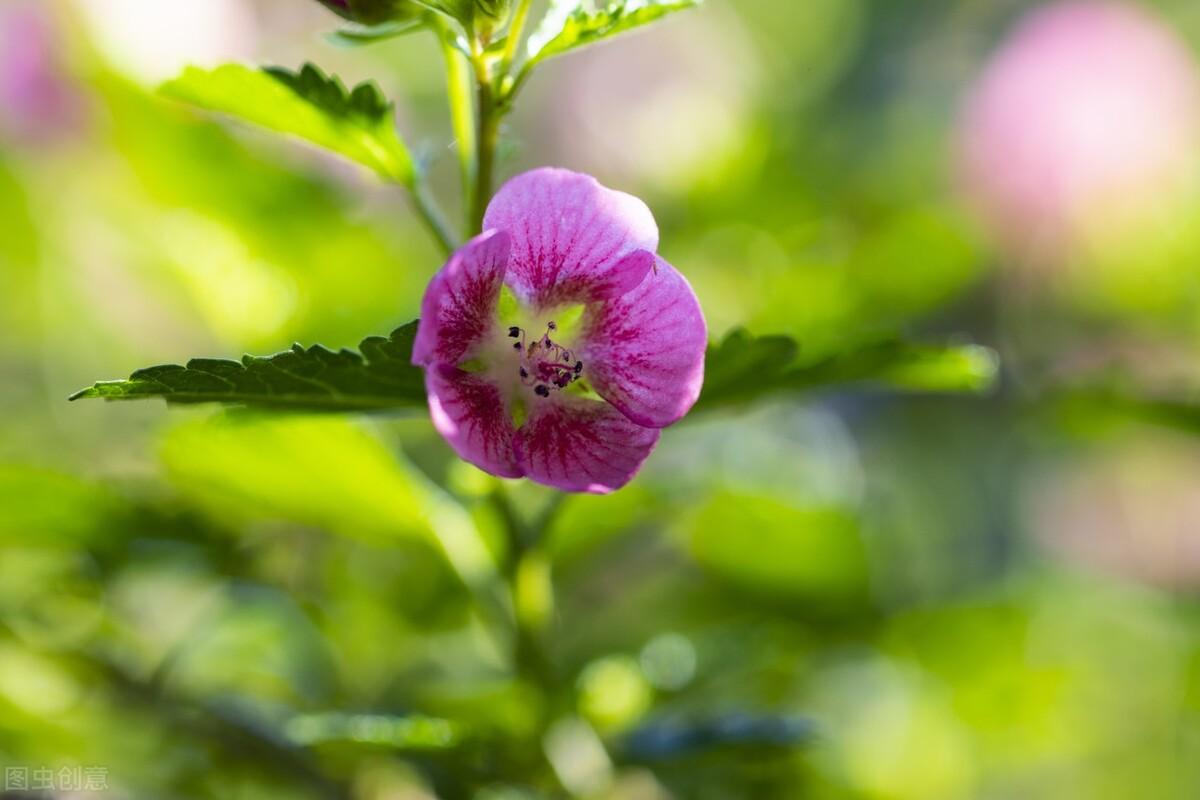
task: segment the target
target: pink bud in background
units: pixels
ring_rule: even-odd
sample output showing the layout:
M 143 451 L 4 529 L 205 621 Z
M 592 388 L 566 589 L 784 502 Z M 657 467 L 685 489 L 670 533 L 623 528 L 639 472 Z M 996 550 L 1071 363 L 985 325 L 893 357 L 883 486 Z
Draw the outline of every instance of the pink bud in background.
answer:
M 1195 63 L 1186 45 L 1149 11 L 1125 3 L 1090 0 L 1066 0 L 1033 11 L 1024 18 L 991 59 L 969 95 L 960 124 L 960 169 L 968 194 L 1004 247 L 1019 258 L 1038 262 L 1068 258 L 1106 236 L 1136 231 L 1190 180 L 1200 138 L 1200 84 Z
M 7 137 L 44 142 L 46 138 L 73 128 L 79 117 L 80 100 L 56 58 L 60 37 L 47 13 L 33 4 L 17 3 L 0 10 L 0 132 Z

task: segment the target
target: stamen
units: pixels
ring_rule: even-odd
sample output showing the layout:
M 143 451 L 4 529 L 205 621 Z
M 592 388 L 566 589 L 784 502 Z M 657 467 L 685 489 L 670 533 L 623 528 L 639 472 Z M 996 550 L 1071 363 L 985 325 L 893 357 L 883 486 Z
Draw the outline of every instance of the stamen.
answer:
M 552 391 L 562 390 L 578 379 L 582 371 L 583 361 L 577 361 L 570 350 L 554 342 L 549 334 L 557 329 L 557 322 L 548 321 L 545 334 L 538 340 L 526 345 L 526 331 L 518 326 L 507 327 L 507 336 L 520 340 L 513 343 L 513 349 L 520 353 L 519 374 L 522 385 L 534 387 L 534 393 L 543 398 L 548 397 Z

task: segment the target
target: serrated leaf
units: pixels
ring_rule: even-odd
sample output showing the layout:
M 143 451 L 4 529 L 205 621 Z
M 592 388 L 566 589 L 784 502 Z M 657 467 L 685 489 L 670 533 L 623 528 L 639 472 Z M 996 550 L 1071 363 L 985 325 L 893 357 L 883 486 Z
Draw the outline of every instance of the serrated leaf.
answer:
M 171 403 L 191 404 L 213 402 L 278 409 L 328 411 L 361 411 L 423 409 L 426 403 L 422 371 L 409 362 L 417 325 L 414 321 L 395 330 L 389 337 L 369 337 L 361 342 L 358 353 L 350 350 L 333 351 L 316 344 L 306 349 L 297 344 L 290 350 L 267 357 L 246 356 L 240 361 L 194 358 L 185 365 L 166 365 L 137 370 L 127 380 L 100 382 L 75 394 L 69 399 L 102 398 L 109 400 L 130 400 L 160 397 Z
M 544 60 L 596 42 L 601 41 L 657 20 L 670 13 L 699 5 L 703 0 L 614 0 L 598 7 L 590 0 L 554 0 L 542 21 L 527 41 L 527 52 L 530 66 Z
M 336 76 L 328 76 L 313 64 L 305 64 L 299 72 L 274 67 L 261 70 L 230 63 L 210 70 L 189 66 L 180 77 L 166 83 L 161 90 L 164 95 L 209 110 L 228 114 L 275 131 L 293 135 L 326 148 L 369 168 L 386 178 L 412 187 L 416 174 L 411 155 L 397 133 L 393 118 L 393 108 L 374 83 L 364 82 L 349 91 Z
M 294 345 L 292 349 L 267 357 L 244 356 L 241 361 L 197 357 L 182 365 L 163 365 L 137 370 L 126 380 L 99 382 L 71 396 L 71 400 L 90 398 L 128 400 L 161 397 L 172 403 L 221 403 L 294 410 L 337 411 L 369 411 L 423 408 L 426 403 L 422 371 L 409 362 L 418 322 L 414 321 L 393 331 L 390 337 L 369 337 L 360 343 L 360 352 Z M 906 390 L 929 392 L 979 392 L 991 387 L 999 365 L 993 350 L 975 345 L 939 346 L 893 341 L 857 349 L 813 364 L 797 364 L 798 344 L 787 336 L 755 336 L 737 328 L 719 344 L 710 345 L 706 355 L 706 379 L 697 410 L 745 403 L 772 392 L 865 382 Z
M 967 393 L 983 392 L 992 386 L 998 371 L 998 358 L 992 350 L 976 345 L 958 345 L 944 346 L 892 341 L 860 347 L 815 363 L 804 364 L 797 361 L 798 343 L 786 336 L 755 337 L 742 329 L 735 329 L 718 345 L 711 345 L 707 353 L 705 384 L 696 408 L 705 409 L 748 402 L 772 392 L 809 389 L 848 383 L 872 383 L 908 391 Z

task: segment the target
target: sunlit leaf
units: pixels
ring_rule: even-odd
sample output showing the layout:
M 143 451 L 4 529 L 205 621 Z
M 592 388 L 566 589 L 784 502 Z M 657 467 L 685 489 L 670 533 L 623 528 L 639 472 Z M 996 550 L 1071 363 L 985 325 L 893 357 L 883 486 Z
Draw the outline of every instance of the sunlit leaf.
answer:
M 181 76 L 162 86 L 162 94 L 208 110 L 226 113 L 269 129 L 293 135 L 336 152 L 373 170 L 384 177 L 411 185 L 415 177 L 415 168 L 410 154 L 395 130 L 392 107 L 373 82 L 361 83 L 350 92 L 336 76 L 327 76 L 313 64 L 307 64 L 298 72 L 277 68 L 257 69 L 230 63 L 210 70 L 190 66 Z
M 460 506 L 394 453 L 366 427 L 336 416 L 262 415 L 245 413 L 213 417 L 177 426 L 165 437 L 161 453 L 169 474 L 183 493 L 219 515 L 236 519 L 277 519 L 317 526 L 341 535 L 373 543 L 385 543 L 401 537 L 416 537 L 434 544 L 482 604 L 494 604 L 491 592 L 496 567 L 472 520 Z
M 362 411 L 392 409 L 424 409 L 426 401 L 422 373 L 409 362 L 416 325 L 415 321 L 397 329 L 388 337 L 369 337 L 361 342 L 358 352 L 347 350 L 333 351 L 316 344 L 306 349 L 297 344 L 290 350 L 267 357 L 244 356 L 241 361 L 199 358 L 190 360 L 186 365 L 163 365 L 137 370 L 127 380 L 100 382 L 73 395 L 70 399 L 97 398 L 125 400 L 161 397 L 172 403 L 197 403 L 214 402 L 267 408 L 327 411 Z
M 860 347 L 814 363 L 798 361 L 799 345 L 787 336 L 755 337 L 740 328 L 729 333 L 720 344 L 711 346 L 707 352 L 705 385 L 696 408 L 703 409 L 747 402 L 772 392 L 809 389 L 849 383 L 868 383 L 901 390 L 927 392 L 983 392 L 992 386 L 998 371 L 998 358 L 992 350 L 978 345 L 931 345 L 894 341 Z
M 543 21 L 526 42 L 529 62 L 533 64 L 587 45 L 607 39 L 632 29 L 652 22 L 670 13 L 699 5 L 702 0 L 618 0 L 598 5 L 590 0 L 554 0 Z

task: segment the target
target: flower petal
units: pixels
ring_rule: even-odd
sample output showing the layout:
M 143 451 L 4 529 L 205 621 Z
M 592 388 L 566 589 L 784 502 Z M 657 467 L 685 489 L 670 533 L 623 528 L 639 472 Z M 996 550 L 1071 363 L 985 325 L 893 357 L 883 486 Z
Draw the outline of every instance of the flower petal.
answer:
M 652 427 L 666 427 L 685 415 L 698 398 L 703 382 L 707 333 L 706 324 L 697 299 L 685 277 L 663 259 L 657 258 L 657 268 L 640 284 L 626 295 L 589 309 L 576 353 L 585 363 L 585 375 L 596 391 L 635 423 Z
M 481 376 L 443 365 L 434 365 L 426 370 L 426 386 L 431 416 L 435 427 L 461 457 L 483 470 L 500 477 L 519 477 L 523 474 L 514 456 L 514 426 L 499 389 Z
M 510 244 L 509 236 L 501 231 L 487 231 L 463 245 L 431 280 L 422 302 L 421 317 L 412 352 L 412 362 L 418 365 L 444 364 L 454 366 L 460 363 L 496 324 L 496 310 L 509 256 Z
M 657 429 L 643 427 L 633 423 L 608 403 L 565 393 L 559 393 L 533 406 L 528 420 L 517 432 L 514 440 L 517 459 L 524 474 L 534 481 L 568 491 L 606 493 L 622 487 L 632 479 L 656 445 L 660 435 Z
M 506 281 L 525 302 L 540 308 L 571 302 L 587 302 L 619 294 L 637 285 L 637 274 L 627 271 L 615 278 L 611 273 L 624 257 L 636 250 L 656 250 L 659 230 L 649 209 L 639 198 L 603 187 L 590 176 L 559 169 L 543 168 L 521 174 L 504 185 L 491 201 L 484 218 L 484 228 L 508 231 L 512 241 L 512 256 Z

